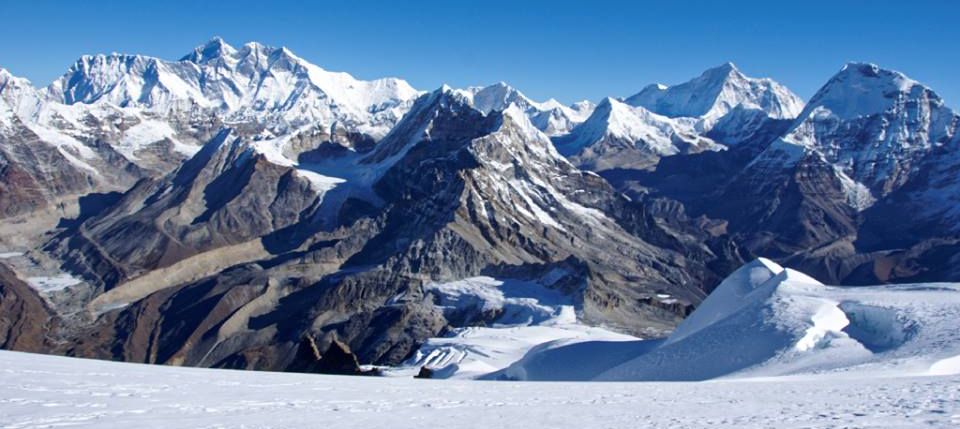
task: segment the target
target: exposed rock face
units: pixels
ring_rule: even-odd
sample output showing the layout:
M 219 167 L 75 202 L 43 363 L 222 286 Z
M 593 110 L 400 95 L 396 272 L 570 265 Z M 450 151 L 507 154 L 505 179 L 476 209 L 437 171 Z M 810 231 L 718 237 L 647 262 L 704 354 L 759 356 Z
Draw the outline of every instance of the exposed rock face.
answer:
M 579 171 L 555 150 L 549 141 L 517 106 L 484 114 L 456 91 L 445 88 L 421 97 L 394 130 L 368 152 L 313 152 L 312 162 L 297 165 L 282 155 L 317 146 L 306 133 L 296 141 L 257 140 L 236 131 L 223 131 L 190 160 L 163 179 L 141 181 L 110 208 L 57 237 L 47 247 L 73 272 L 82 274 L 99 294 L 88 306 L 100 316 L 80 332 L 67 353 L 144 362 L 297 371 L 332 370 L 310 359 L 303 338 L 336 338 L 363 363 L 399 363 L 424 340 L 441 332 L 450 323 L 423 292 L 425 282 L 452 280 L 478 275 L 541 276 L 553 271 L 564 277 L 553 283 L 576 298 L 582 319 L 645 335 L 660 335 L 670 329 L 705 295 L 701 285 L 714 283 L 718 275 L 711 264 L 730 257 L 690 238 L 692 224 L 686 217 L 659 223 L 642 206 L 619 195 L 599 176 Z M 334 180 L 333 174 L 350 170 L 371 173 Z M 660 302 L 663 293 L 672 297 L 669 303 Z
M 273 164 L 246 144 L 245 139 L 225 130 L 181 167 L 163 180 L 140 182 L 123 196 L 119 202 L 96 218 L 82 224 L 75 233 L 67 233 L 64 239 L 50 245 L 74 272 L 80 272 L 108 291 L 120 282 L 147 272 L 166 267 L 190 257 L 221 248 L 243 244 L 289 226 L 308 216 L 318 201 L 318 194 L 309 181 L 291 167 Z
M 413 222 L 416 227 L 442 228 L 430 232 L 434 238 L 424 243 L 418 253 L 429 258 L 417 262 L 419 270 L 429 272 L 435 277 L 453 279 L 474 275 L 488 265 L 512 265 L 558 261 L 571 257 L 587 262 L 593 271 L 586 285 L 585 315 L 624 326 L 634 323 L 627 320 L 649 310 L 634 303 L 638 295 L 657 286 L 673 288 L 687 283 L 703 271 L 686 265 L 681 256 L 649 244 L 628 233 L 617 219 L 606 214 L 620 212 L 628 203 L 597 176 L 580 172 L 555 152 L 518 109 L 508 109 L 501 115 L 479 116 L 446 92 L 440 92 L 434 103 L 453 106 L 453 111 L 477 117 L 466 121 L 435 115 L 429 143 L 416 143 L 412 147 L 397 149 L 389 136 L 378 148 L 390 152 L 406 150 L 407 156 L 389 171 L 381 184 L 415 183 L 416 192 L 406 195 L 388 188 L 382 194 L 401 194 L 394 210 L 404 210 L 397 218 L 409 223 L 410 215 L 422 220 L 425 213 L 442 214 L 428 222 Z M 452 125 L 485 122 L 489 130 L 477 138 L 469 134 L 463 135 Z M 680 289 L 675 294 L 695 303 L 701 293 L 697 288 Z M 657 316 L 649 316 L 645 322 L 655 325 Z M 607 240 L 603 246 L 597 246 L 600 236 Z M 437 207 L 450 207 L 438 213 Z M 450 160 L 457 160 L 452 169 Z
M 61 219 L 74 219 L 81 215 L 80 197 L 93 193 L 106 193 L 124 190 L 147 173 L 126 159 L 111 146 L 93 138 L 82 141 L 60 132 L 21 119 L 5 101 L 12 84 L 0 85 L 0 115 L 9 114 L 0 126 L 0 218 L 3 224 L 0 228 L 0 245 L 23 248 L 28 248 L 38 244 L 38 236 L 56 227 Z M 4 73 L 0 69 L 0 79 Z
M 51 333 L 56 331 L 60 322 L 58 318 L 34 289 L 18 278 L 15 273 L 4 264 L 0 263 L 0 349 L 33 352 L 47 352 L 55 346 Z
M 374 371 L 364 371 L 361 367 L 357 358 L 350 350 L 348 346 L 332 336 L 326 342 L 325 350 L 321 350 L 316 340 L 309 336 L 305 336 L 299 345 L 293 362 L 287 369 L 291 371 L 298 372 L 355 375 L 374 374 Z
M 848 64 L 818 92 L 781 137 L 769 138 L 781 124 L 769 121 L 758 132 L 721 153 L 683 156 L 662 160 L 655 173 L 636 174 L 625 171 L 604 173 L 621 189 L 633 195 L 645 193 L 682 200 L 690 212 L 728 222 L 727 231 L 749 257 L 769 256 L 809 273 L 828 283 L 859 283 L 956 278 L 944 267 L 955 256 L 957 179 L 958 117 L 929 89 L 899 73 L 868 64 Z M 682 170 L 701 165 L 708 173 L 700 176 Z M 708 134 L 722 141 L 730 135 L 715 128 Z

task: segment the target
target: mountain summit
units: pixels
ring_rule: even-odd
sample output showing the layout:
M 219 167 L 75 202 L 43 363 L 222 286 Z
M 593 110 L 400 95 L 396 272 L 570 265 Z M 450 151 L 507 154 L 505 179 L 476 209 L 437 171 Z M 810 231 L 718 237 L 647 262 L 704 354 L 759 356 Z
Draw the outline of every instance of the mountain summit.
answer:
M 84 56 L 63 76 L 47 88 L 48 98 L 68 104 L 82 103 L 91 104 L 104 102 L 123 107 L 138 107 L 166 114 L 212 109 L 229 122 L 257 120 L 275 132 L 288 132 L 300 127 L 318 122 L 329 126 L 335 123 L 341 123 L 354 130 L 377 138 L 382 137 L 404 112 L 407 104 L 420 93 L 403 80 L 390 78 L 367 81 L 358 80 L 346 73 L 329 72 L 298 57 L 286 48 L 274 48 L 252 42 L 235 49 L 219 38 L 214 38 L 178 61 L 167 61 L 151 57 L 119 54 Z
M 554 140 L 560 149 L 582 167 L 599 170 L 618 169 L 653 169 L 663 156 L 721 150 L 727 147 L 761 139 L 772 130 L 776 133 L 782 129 L 781 123 L 793 119 L 801 111 L 803 104 L 798 97 L 781 85 L 769 79 L 758 79 L 745 76 L 731 62 L 704 72 L 697 78 L 676 86 L 650 85 L 638 93 L 623 100 L 609 98 L 603 101 L 586 121 L 572 130 L 569 135 L 556 136 Z
M 699 76 L 687 82 L 673 86 L 651 85 L 624 101 L 635 106 L 641 106 L 659 114 L 673 118 L 684 117 L 698 118 L 697 129 L 702 132 L 708 131 L 724 116 L 739 106 L 743 108 L 762 111 L 768 116 L 775 119 L 791 119 L 796 117 L 802 109 L 804 104 L 802 100 L 786 88 L 773 80 L 765 78 L 760 79 L 747 77 L 732 63 L 727 63 L 705 71 Z

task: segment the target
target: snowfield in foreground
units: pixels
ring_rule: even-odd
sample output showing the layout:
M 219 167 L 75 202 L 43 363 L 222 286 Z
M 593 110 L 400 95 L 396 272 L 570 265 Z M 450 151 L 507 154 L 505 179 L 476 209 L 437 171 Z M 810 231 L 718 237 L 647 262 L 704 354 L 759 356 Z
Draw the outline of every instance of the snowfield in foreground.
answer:
M 455 426 L 459 428 L 542 427 L 717 427 L 724 428 L 783 427 L 809 428 L 856 427 L 901 428 L 960 427 L 960 284 L 924 284 L 834 288 L 762 258 L 734 271 L 667 339 L 641 340 L 577 323 L 573 302 L 544 282 L 525 282 L 481 277 L 428 286 L 443 309 L 469 315 L 498 314 L 495 324 L 457 329 L 449 336 L 428 341 L 407 366 L 386 371 L 396 377 L 348 377 L 149 366 L 0 351 L 0 429 L 67 426 L 110 427 L 323 427 L 354 428 Z M 432 368 L 437 376 L 554 382 L 423 380 L 410 377 L 421 366 Z
M 785 427 L 789 428 L 866 427 L 892 428 L 955 427 L 960 424 L 960 376 L 876 377 L 833 375 L 700 382 L 582 383 L 487 382 L 460 380 L 419 380 L 408 378 L 349 377 L 150 366 L 28 354 L 3 351 L 0 356 L 0 428 L 79 427 L 118 428 L 282 427 L 391 428 L 454 427 L 463 428 L 525 428 L 554 427 L 653 428 L 698 427 L 737 428 Z

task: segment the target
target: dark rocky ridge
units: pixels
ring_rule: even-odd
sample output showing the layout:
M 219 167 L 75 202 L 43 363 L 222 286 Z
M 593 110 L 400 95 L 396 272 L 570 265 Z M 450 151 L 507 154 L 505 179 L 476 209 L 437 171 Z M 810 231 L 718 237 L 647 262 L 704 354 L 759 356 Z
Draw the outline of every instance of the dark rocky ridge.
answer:
M 661 335 L 671 329 L 705 294 L 701 286 L 714 283 L 730 263 L 721 243 L 699 243 L 692 221 L 681 216 L 664 222 L 651 217 L 645 205 L 622 197 L 601 177 L 579 171 L 555 151 L 549 141 L 518 111 L 483 113 L 472 108 L 451 91 L 443 89 L 421 97 L 402 122 L 367 154 L 326 153 L 343 163 L 359 156 L 358 167 L 384 170 L 370 186 L 375 198 L 361 192 L 339 199 L 313 189 L 293 168 L 272 163 L 250 147 L 250 136 L 226 130 L 175 171 L 160 180 L 142 180 L 112 206 L 52 240 L 46 247 L 72 272 L 80 274 L 100 293 L 88 307 L 99 314 L 67 339 L 61 353 L 140 362 L 271 370 L 319 370 L 317 363 L 304 357 L 351 352 L 361 363 L 396 364 L 411 354 L 421 342 L 458 322 L 441 313 L 421 290 L 425 282 L 452 280 L 479 275 L 536 278 L 558 268 L 567 276 L 553 284 L 575 297 L 581 318 L 643 335 Z M 323 157 L 311 148 L 323 146 L 329 135 L 302 135 L 297 151 Z M 337 219 L 346 207 L 364 207 L 367 214 Z M 304 339 L 337 339 L 312 342 L 311 353 L 305 352 Z M 657 296 L 666 292 L 675 299 L 663 304 Z

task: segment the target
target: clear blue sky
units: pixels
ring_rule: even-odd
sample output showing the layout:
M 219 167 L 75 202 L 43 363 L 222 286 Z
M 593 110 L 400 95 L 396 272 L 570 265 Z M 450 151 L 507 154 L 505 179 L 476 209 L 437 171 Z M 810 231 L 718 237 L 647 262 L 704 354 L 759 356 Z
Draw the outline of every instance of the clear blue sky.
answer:
M 651 82 L 677 83 L 697 75 L 704 69 L 731 60 L 749 75 L 774 77 L 806 99 L 848 60 L 869 61 L 904 72 L 936 89 L 950 106 L 960 106 L 960 1 L 805 1 L 791 6 L 779 1 L 568 2 L 564 1 L 341 1 L 323 2 L 289 1 L 211 1 L 131 0 L 110 2 L 82 1 L 0 0 L 0 65 L 42 87 L 61 74 L 83 53 L 134 52 L 175 60 L 216 34 L 235 46 L 251 40 L 287 48 L 328 70 L 346 71 L 360 78 L 401 76 L 419 89 L 433 89 L 445 83 L 458 87 L 506 81 L 536 99 L 554 97 L 564 102 L 632 94 Z

